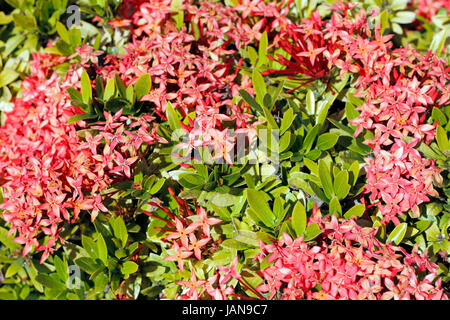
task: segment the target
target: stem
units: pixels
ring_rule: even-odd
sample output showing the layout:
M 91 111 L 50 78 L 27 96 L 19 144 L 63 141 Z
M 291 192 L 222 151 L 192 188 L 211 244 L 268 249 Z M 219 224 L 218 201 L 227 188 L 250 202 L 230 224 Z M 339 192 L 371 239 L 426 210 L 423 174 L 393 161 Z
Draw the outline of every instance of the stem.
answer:
M 260 299 L 265 300 L 267 299 L 250 286 L 243 281 L 245 280 L 239 279 L 238 278 L 239 283 L 240 283 L 246 288 L 259 297 Z
M 231 295 L 242 299 L 249 300 L 257 300 L 256 298 L 248 297 L 233 293 L 229 295 Z
M 156 215 L 152 213 L 147 211 L 143 211 L 145 214 L 151 217 L 153 217 L 163 221 L 167 223 L 168 224 L 173 224 L 172 222 Z

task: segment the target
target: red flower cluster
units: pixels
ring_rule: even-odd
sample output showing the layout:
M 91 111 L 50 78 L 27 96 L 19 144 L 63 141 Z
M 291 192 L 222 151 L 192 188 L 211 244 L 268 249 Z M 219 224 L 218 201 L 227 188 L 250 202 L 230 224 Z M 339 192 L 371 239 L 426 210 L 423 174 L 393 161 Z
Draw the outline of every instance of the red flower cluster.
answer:
M 182 127 L 188 136 L 189 144 L 182 146 L 189 151 L 202 147 L 209 146 L 214 154 L 213 159 L 225 159 L 230 165 L 234 162 L 228 155 L 234 147 L 236 138 L 228 136 L 228 130 L 222 122 L 226 121 L 227 128 L 240 129 L 239 133 L 250 133 L 254 130 L 249 121 L 252 117 L 248 112 L 248 106 L 232 104 L 232 98 L 239 95 L 240 88 L 253 93 L 250 79 L 245 75 L 238 77 L 235 60 L 240 46 L 258 42 L 265 28 L 270 38 L 277 37 L 275 29 L 284 29 L 288 22 L 287 15 L 288 9 L 284 1 L 267 4 L 261 0 L 246 1 L 235 7 L 226 6 L 220 3 L 203 1 L 196 5 L 187 0 L 180 9 L 186 14 L 184 20 L 194 31 L 195 36 L 188 33 L 184 25 L 179 32 L 171 18 L 171 1 L 144 2 L 140 1 L 135 3 L 136 12 L 126 21 L 121 24 L 129 25 L 136 39 L 126 47 L 126 54 L 119 56 L 111 55 L 106 58 L 107 65 L 99 71 L 105 78 L 109 78 L 118 71 L 126 85 L 133 84 L 142 74 L 149 73 L 152 77 L 153 89 L 151 93 L 143 97 L 143 101 L 150 101 L 158 114 L 165 120 L 165 111 L 168 101 L 185 117 L 192 112 L 196 112 L 195 123 L 190 118 L 190 124 Z M 191 159 L 191 155 L 187 153 L 186 158 Z
M 416 50 L 407 47 L 392 50 L 392 45 L 389 41 L 392 35 L 382 36 L 376 28 L 374 36 L 367 23 L 367 17 L 363 10 L 353 18 L 345 13 L 355 6 L 347 3 L 336 3 L 333 8 L 333 14 L 330 20 L 324 22 L 318 13 L 314 13 L 303 24 L 289 27 L 280 43 L 281 47 L 291 55 L 292 59 L 288 60 L 279 55 L 277 61 L 288 67 L 282 71 L 269 70 L 268 73 L 298 74 L 303 75 L 306 82 L 321 79 L 327 83 L 327 76 L 336 70 L 340 73 L 341 78 L 348 73 L 356 77 L 356 91 L 355 95 L 364 99 L 364 103 L 356 109 L 362 112 L 359 117 L 349 122 L 357 127 L 355 137 L 364 129 L 373 130 L 376 138 L 365 141 L 373 150 L 373 157 L 366 159 L 366 169 L 368 181 L 365 190 L 373 201 L 380 199 L 379 210 L 384 217 L 383 222 L 399 223 L 398 216 L 411 209 L 416 217 L 420 215 L 418 204 L 429 200 L 429 196 L 438 196 L 433 187 L 433 182 L 441 183 L 442 177 L 433 160 L 424 158 L 414 147 L 424 141 L 428 144 L 435 136 L 435 125 L 425 124 L 427 113 L 434 107 L 445 105 L 450 100 L 450 90 L 448 84 L 450 76 L 445 60 L 430 53 L 423 55 Z M 405 143 L 404 138 L 413 139 L 410 143 Z
M 163 142 L 156 135 L 156 127 L 151 123 L 154 118 L 148 117 L 133 118 L 121 116 L 120 112 L 113 116 L 105 112 L 105 121 L 78 133 L 75 125 L 67 123 L 68 119 L 80 111 L 70 105 L 70 99 L 65 89 L 71 87 L 78 87 L 82 68 L 76 67 L 70 71 L 64 79 L 60 79 L 55 72 L 50 70 L 51 66 L 64 62 L 66 58 L 47 54 L 36 54 L 32 63 L 32 74 L 23 81 L 23 99 L 16 99 L 14 111 L 8 114 L 5 126 L 0 128 L 0 174 L 3 182 L 4 202 L 0 207 L 4 211 L 1 216 L 11 224 L 10 232 L 18 231 L 15 241 L 24 245 L 23 255 L 28 254 L 35 245 L 37 251 L 45 251 L 40 260 L 43 262 L 53 250 L 58 240 L 64 242 L 59 235 L 64 222 L 74 223 L 81 210 L 89 210 L 93 221 L 100 211 L 107 212 L 100 193 L 114 183 L 131 177 L 130 170 L 140 154 L 141 143 L 152 144 L 157 140 Z M 84 132 L 84 139 L 80 138 L 81 133 Z
M 416 13 L 417 15 L 422 17 L 429 21 L 432 21 L 432 19 L 437 13 L 441 8 L 445 8 L 446 10 L 450 10 L 450 1 L 446 0 L 412 0 L 409 4 L 409 6 L 416 8 Z
M 170 243 L 173 250 L 174 254 L 164 258 L 163 260 L 176 261 L 180 270 L 184 271 L 184 260 L 193 254 L 198 260 L 202 260 L 202 252 L 206 246 L 212 239 L 210 235 L 210 227 L 223 221 L 219 219 L 210 217 L 209 218 L 204 208 L 196 205 L 196 210 L 195 214 L 190 210 L 186 201 L 176 196 L 169 186 L 169 192 L 176 201 L 179 208 L 177 216 L 168 209 L 153 201 L 149 202 L 149 204 L 158 208 L 165 212 L 170 220 L 163 218 L 151 212 L 145 211 L 143 212 L 149 216 L 166 222 L 166 228 L 161 229 L 170 233 L 165 236 L 164 240 Z
M 423 256 L 418 255 L 416 247 L 410 255 L 403 248 L 379 242 L 375 236 L 376 230 L 371 228 L 365 228 L 358 226 L 354 220 L 338 219 L 334 216 L 330 217 L 321 217 L 320 210 L 314 210 L 313 217 L 309 219 L 308 223 L 317 223 L 324 232 L 316 239 L 317 245 L 305 243 L 302 237 L 293 240 L 285 233 L 278 242 L 267 244 L 260 242 L 261 253 L 255 257 L 260 263 L 266 260 L 272 264 L 260 272 L 266 281 L 256 289 L 263 293 L 269 293 L 269 299 L 287 299 L 291 300 L 304 299 L 349 299 L 353 300 L 360 299 L 448 299 L 441 288 L 441 280 L 434 281 L 438 267 L 428 261 L 425 252 Z M 429 272 L 423 279 L 419 276 L 420 272 L 425 270 Z
M 234 278 L 240 280 L 241 276 L 235 269 L 237 265 L 237 257 L 236 257 L 229 268 L 221 266 L 217 267 L 220 271 L 216 271 L 214 275 L 205 280 L 197 280 L 194 269 L 191 270 L 191 276 L 189 281 L 180 281 L 176 283 L 187 289 L 186 292 L 178 296 L 177 299 L 182 300 L 197 300 L 205 294 L 205 292 L 209 295 L 210 299 L 217 300 L 228 300 L 228 296 L 235 296 L 234 291 L 234 287 L 228 284 L 229 280 Z

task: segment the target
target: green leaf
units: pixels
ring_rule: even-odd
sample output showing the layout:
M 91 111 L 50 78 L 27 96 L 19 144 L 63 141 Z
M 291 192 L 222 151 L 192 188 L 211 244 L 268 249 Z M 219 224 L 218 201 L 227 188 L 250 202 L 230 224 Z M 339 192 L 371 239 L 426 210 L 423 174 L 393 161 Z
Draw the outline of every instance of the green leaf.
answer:
M 253 87 L 256 94 L 256 101 L 257 101 L 259 105 L 263 105 L 263 100 L 264 96 L 267 92 L 265 81 L 263 77 L 259 71 L 255 69 L 254 68 L 252 75 L 252 77 Z
M 247 51 L 248 56 L 250 60 L 251 65 L 255 65 L 257 62 L 258 57 L 258 53 L 256 51 L 252 46 L 248 46 Z
M 309 116 L 310 115 L 314 115 L 316 111 L 315 109 L 316 105 L 314 93 L 310 90 L 308 90 L 306 97 L 306 108 Z
M 88 73 L 84 70 L 83 71 L 81 77 L 81 86 L 82 100 L 84 103 L 89 105 L 89 104 L 92 100 L 92 88 L 90 80 Z
M 389 23 L 389 14 L 387 10 L 386 9 L 381 12 L 379 17 L 380 19 L 381 28 L 380 30 L 380 34 L 383 34 L 386 28 L 388 27 Z
M 182 8 L 183 1 L 181 0 L 173 0 L 171 3 L 171 10 L 174 14 L 173 17 L 176 23 L 177 30 L 180 31 L 184 24 L 184 11 L 182 10 L 183 6 Z
M 166 106 L 166 114 L 169 124 L 169 126 L 172 130 L 181 129 L 181 126 L 180 121 L 178 115 L 169 101 Z
M 351 178 L 352 178 L 351 184 L 354 186 L 355 185 L 358 178 L 360 169 L 359 166 L 359 162 L 355 160 L 350 166 L 348 169 L 348 170 L 351 174 Z
M 340 216 L 342 213 L 342 208 L 337 197 L 333 197 L 330 202 L 329 205 L 329 210 L 330 214 L 336 214 L 336 213 Z
M 120 97 L 125 98 L 126 96 L 126 87 L 124 83 L 118 74 L 116 74 L 114 78 L 116 87 L 119 92 Z
M 239 250 L 244 250 L 249 248 L 250 247 L 249 245 L 242 242 L 238 241 L 234 239 L 225 239 L 227 240 L 223 241 L 221 245 L 225 248 Z
M 98 233 L 97 244 L 98 255 L 99 259 L 103 262 L 105 266 L 107 265 L 107 261 L 108 257 L 107 247 L 104 239 L 102 235 L 103 234 Z
M 248 230 L 243 229 L 239 229 L 241 230 L 238 230 L 238 235 L 234 237 L 234 239 L 245 244 L 247 244 L 253 247 L 259 247 L 259 241 L 256 233 Z
M 103 100 L 106 101 L 110 100 L 115 94 L 115 80 L 116 79 L 112 78 L 108 80 L 106 85 L 105 88 L 104 93 Z
M 331 176 L 328 165 L 326 163 L 323 159 L 319 159 L 319 176 L 325 195 L 328 199 L 330 199 L 335 195 Z
M 391 19 L 392 22 L 403 24 L 407 24 L 412 23 L 415 19 L 416 16 L 414 12 L 406 11 L 400 11 L 402 12 L 397 12 L 394 18 Z
M 139 267 L 135 262 L 131 261 L 126 261 L 123 265 L 121 270 L 122 274 L 126 274 L 124 275 L 135 273 L 138 269 Z
M 144 74 L 139 78 L 135 84 L 135 88 L 136 98 L 137 100 L 141 99 L 144 95 L 146 95 L 150 92 L 151 86 L 151 78 L 149 74 Z
M 267 92 L 264 96 L 263 101 L 264 108 L 265 107 L 270 111 L 272 107 L 272 98 L 270 94 L 268 93 Z
M 417 228 L 420 231 L 418 232 L 422 232 L 424 231 L 431 225 L 432 221 L 428 220 L 422 220 L 415 223 L 415 224 Z
M 268 124 L 269 128 L 273 129 L 277 129 L 279 128 L 274 118 L 271 113 L 268 109 L 268 108 L 264 106 L 263 108 L 264 114 Z
M 346 113 L 347 120 L 351 120 L 356 118 L 359 117 L 360 114 L 359 113 L 356 109 L 355 105 L 352 102 L 348 101 L 345 106 L 345 115 Z M 352 127 L 354 127 L 353 125 Z
M 89 255 L 91 257 L 95 259 L 98 258 L 98 251 L 97 244 L 89 237 L 85 235 L 82 235 L 81 239 L 83 248 L 84 248 Z
M 60 290 L 62 291 L 66 290 L 66 288 L 65 284 L 52 278 L 45 274 L 41 273 L 36 276 L 36 280 L 44 286 L 50 289 Z
M 80 46 L 82 43 L 82 37 L 80 29 L 76 27 L 74 27 L 69 30 L 70 38 L 70 43 L 72 47 Z
M 64 25 L 58 21 L 56 24 L 56 30 L 61 39 L 68 44 L 72 43 L 71 42 L 70 36 L 68 31 Z
M 98 267 L 93 260 L 93 259 L 85 257 L 82 257 L 75 260 L 74 259 L 75 264 L 79 267 L 84 271 L 90 274 L 93 274 L 98 268 Z
M 276 92 L 273 92 L 272 98 L 271 100 L 272 102 L 270 107 L 269 110 L 272 110 L 274 105 L 275 105 L 283 89 L 285 82 L 285 80 L 281 80 L 283 81 L 280 81 L 275 91 Z
M 297 237 L 304 235 L 306 229 L 307 217 L 305 208 L 302 203 L 298 201 L 295 206 L 293 210 L 291 223 Z
M 5 278 L 10 278 L 17 274 L 22 267 L 23 260 L 17 260 L 11 264 L 6 271 L 5 276 Z
M 4 68 L 0 73 L 0 88 L 5 86 L 11 83 L 16 80 L 19 76 L 19 73 L 16 72 L 12 70 Z
M 126 226 L 121 216 L 118 216 L 111 225 L 113 229 L 114 236 L 119 239 L 122 245 L 122 248 L 124 248 L 127 242 L 128 238 L 128 234 Z
M 7 15 L 2 11 L 0 11 L 0 25 L 3 25 L 8 24 L 13 21 L 13 18 L 11 16 Z
M 103 99 L 104 91 L 104 87 L 103 82 L 100 76 L 97 75 L 96 80 L 96 94 L 99 99 Z
M 312 223 L 308 225 L 305 231 L 305 236 L 304 241 L 308 241 L 312 240 L 317 237 L 317 236 L 323 232 L 323 230 L 321 230 L 317 223 Z
M 133 85 L 131 85 L 127 87 L 126 92 L 126 98 L 129 102 L 134 103 L 134 89 Z
M 65 284 L 69 277 L 68 270 L 68 265 L 66 260 L 64 258 L 64 261 L 62 260 L 57 256 L 54 257 L 54 262 L 55 268 L 59 278 L 60 278 Z
M 258 54 L 258 62 L 256 66 L 257 67 L 269 63 L 269 59 L 267 58 L 267 54 L 265 50 L 267 49 L 268 45 L 268 38 L 267 33 L 268 32 L 264 31 L 261 36 L 259 43 Z
M 393 242 L 397 245 L 399 245 L 403 239 L 406 233 L 407 229 L 407 223 L 402 223 L 398 225 L 397 225 L 387 238 L 387 242 Z
M 82 114 L 77 114 L 68 119 L 68 124 L 75 123 L 82 120 L 92 119 L 96 119 L 97 117 L 97 115 L 88 113 L 84 113 Z
M 334 93 L 334 94 L 330 91 L 326 94 L 323 100 L 318 103 L 317 102 L 316 120 L 316 124 L 321 125 L 324 123 L 327 117 L 330 106 L 332 105 L 334 101 L 339 95 L 341 90 L 344 88 L 348 81 L 349 77 L 349 75 L 345 75 L 343 79 L 334 85 L 335 89 L 336 89 Z
M 348 173 L 346 170 L 342 170 L 335 176 L 333 186 L 336 195 L 339 199 L 343 199 L 347 196 L 350 189 L 350 185 L 348 183 Z
M 252 107 L 262 115 L 264 114 L 264 112 L 262 108 L 253 98 L 247 91 L 241 89 L 239 92 L 243 99 Z
M 305 138 L 303 143 L 302 148 L 305 152 L 308 152 L 311 148 L 315 139 L 316 138 L 319 131 L 319 127 L 320 126 L 316 125 L 309 131 Z
M 344 218 L 348 219 L 352 217 L 361 217 L 365 211 L 365 205 L 363 204 L 359 204 L 354 206 L 344 213 Z
M 281 153 L 285 151 L 291 145 L 290 143 L 292 138 L 294 139 L 296 139 L 292 137 L 295 136 L 288 131 L 282 136 L 279 142 L 279 153 Z
M 318 138 L 316 146 L 318 148 L 321 150 L 327 150 L 333 147 L 337 142 L 339 137 L 336 134 L 332 133 L 325 133 L 321 135 Z
M 272 227 L 275 221 L 275 217 L 272 211 L 266 201 L 268 196 L 264 192 L 253 189 L 247 189 L 247 199 L 250 207 L 261 221 L 267 226 Z
M 432 118 L 435 122 L 439 121 L 439 124 L 442 125 L 446 125 L 447 123 L 447 118 L 445 115 L 439 108 L 435 107 L 432 110 Z
M 293 122 L 296 116 L 294 113 L 292 108 L 289 108 L 285 113 L 282 119 L 280 127 L 280 135 L 282 135 L 289 129 Z
M 436 129 L 436 138 L 439 149 L 442 151 L 450 149 L 450 144 L 448 139 L 447 134 L 445 129 L 439 125 L 438 125 Z
M 15 237 L 13 236 L 8 236 L 8 230 L 4 228 L 0 227 L 0 242 L 5 246 L 12 251 L 16 250 L 21 247 L 20 246 L 19 244 L 12 240 Z
M 215 193 L 211 199 L 210 198 L 211 203 L 219 207 L 227 207 L 235 205 L 237 198 L 238 197 L 228 193 Z

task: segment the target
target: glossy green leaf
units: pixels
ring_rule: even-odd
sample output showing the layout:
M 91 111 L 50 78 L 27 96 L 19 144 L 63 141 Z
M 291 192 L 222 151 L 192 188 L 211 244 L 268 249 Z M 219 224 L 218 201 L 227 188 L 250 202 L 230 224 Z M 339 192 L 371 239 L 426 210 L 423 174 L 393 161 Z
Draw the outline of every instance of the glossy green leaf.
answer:
M 328 199 L 331 199 L 335 194 L 334 190 L 331 176 L 329 168 L 325 161 L 322 159 L 320 160 L 319 161 L 319 176 L 325 195 Z
M 60 282 L 61 281 L 56 280 L 46 274 L 40 273 L 36 276 L 36 280 L 44 286 L 50 289 L 60 290 L 62 291 L 67 289 L 64 283 Z
M 97 244 L 98 256 L 100 260 L 105 264 L 103 265 L 107 265 L 107 261 L 108 255 L 106 243 L 102 235 L 99 232 L 97 240 Z
M 90 80 L 88 73 L 84 70 L 83 71 L 81 77 L 81 86 L 82 100 L 85 104 L 89 104 L 92 100 L 92 88 Z
M 248 92 L 244 90 L 239 90 L 239 92 L 243 99 L 252 107 L 262 115 L 264 114 L 264 110 L 262 108 Z
M 12 70 L 4 68 L 0 73 L 0 88 L 9 84 L 16 80 L 19 76 L 20 75 L 16 72 Z
M 250 208 L 253 209 L 259 219 L 267 226 L 272 227 L 275 220 L 275 216 L 267 203 L 267 196 L 264 192 L 251 189 L 247 189 L 247 198 Z
M 139 78 L 135 84 L 135 87 L 136 99 L 139 100 L 145 95 L 146 95 L 150 92 L 151 86 L 151 78 L 149 74 L 144 74 Z
M 129 274 L 136 273 L 134 272 L 138 271 L 139 267 L 135 262 L 131 261 L 126 261 L 122 266 L 121 272 L 126 275 Z
M 114 98 L 116 88 L 115 87 L 115 80 L 116 79 L 112 78 L 108 80 L 105 87 L 103 99 L 106 101 L 110 100 L 113 96 Z
M 79 122 L 77 121 L 92 119 L 96 119 L 97 117 L 98 116 L 94 114 L 84 113 L 82 114 L 77 114 L 68 119 L 67 123 L 69 124 Z
M 256 101 L 257 101 L 259 105 L 263 105 L 263 100 L 264 96 L 267 92 L 267 90 L 264 78 L 258 70 L 254 69 L 252 75 L 253 88 L 256 94 Z
M 59 277 L 65 284 L 69 277 L 68 270 L 68 264 L 66 260 L 64 260 L 64 261 L 57 256 L 55 256 L 54 259 L 54 263 L 56 271 Z
M 339 216 L 342 215 L 342 208 L 339 201 L 337 197 L 333 197 L 330 202 L 329 205 L 329 210 L 330 214 L 338 214 Z
M 440 150 L 442 151 L 450 149 L 450 144 L 449 140 L 447 136 L 447 133 L 445 129 L 439 125 L 438 125 L 436 129 L 436 139 Z
M 181 127 L 180 120 L 178 116 L 171 103 L 169 101 L 166 106 L 166 114 L 169 124 L 170 128 L 173 130 L 180 129 Z
M 398 225 L 394 228 L 394 229 L 389 235 L 387 239 L 387 242 L 393 242 L 397 245 L 399 245 L 403 239 L 406 233 L 407 229 L 407 223 L 402 223 Z
M 261 37 L 259 41 L 258 54 L 258 60 L 257 67 L 268 63 L 269 61 L 269 59 L 267 57 L 266 49 L 268 46 L 268 38 L 267 33 L 265 30 L 261 35 Z
M 350 185 L 348 183 L 348 173 L 346 170 L 342 170 L 335 176 L 333 184 L 333 188 L 336 196 L 340 199 L 344 199 L 348 194 L 350 189 Z
M 314 239 L 320 234 L 324 231 L 322 230 L 321 230 L 317 223 L 312 223 L 308 225 L 305 231 L 305 236 L 304 241 L 310 241 Z
M 348 219 L 352 217 L 361 217 L 365 211 L 365 205 L 363 204 L 357 204 L 344 213 L 344 218 Z
M 337 142 L 339 137 L 336 134 L 332 133 L 325 133 L 321 135 L 318 138 L 316 146 L 318 148 L 321 150 L 327 150 L 333 147 Z
M 306 210 L 302 203 L 298 201 L 295 206 L 293 210 L 291 223 L 294 230 L 297 236 L 298 237 L 304 234 L 305 233 L 307 220 Z

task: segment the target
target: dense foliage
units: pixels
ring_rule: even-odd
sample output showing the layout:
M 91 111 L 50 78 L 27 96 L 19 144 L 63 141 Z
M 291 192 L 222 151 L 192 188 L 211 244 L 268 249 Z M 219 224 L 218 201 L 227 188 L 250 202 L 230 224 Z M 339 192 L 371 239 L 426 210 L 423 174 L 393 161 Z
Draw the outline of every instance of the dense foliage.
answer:
M 450 57 L 449 0 L 404 0 L 324 1 L 272 0 L 132 0 L 126 1 L 6 0 L 0 15 L 0 299 L 439 299 L 449 299 L 450 156 Z

